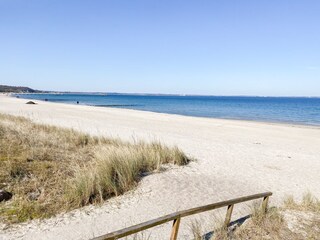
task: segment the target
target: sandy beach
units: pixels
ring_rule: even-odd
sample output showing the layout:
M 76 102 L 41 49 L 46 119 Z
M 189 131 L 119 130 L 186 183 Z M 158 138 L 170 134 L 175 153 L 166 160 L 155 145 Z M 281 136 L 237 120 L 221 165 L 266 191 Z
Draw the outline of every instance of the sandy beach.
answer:
M 10 114 L 29 118 L 36 122 L 71 128 L 95 135 L 100 135 L 119 138 L 130 141 L 137 139 L 149 141 L 158 140 L 165 144 L 177 146 L 196 160 L 185 167 L 173 167 L 164 172 L 152 174 L 144 178 L 136 189 L 122 196 L 108 200 L 101 206 L 91 206 L 42 221 L 34 221 L 5 229 L 0 229 L 0 239 L 87 239 L 180 210 L 251 194 L 269 191 L 273 192 L 272 203 L 277 204 L 287 195 L 291 194 L 298 199 L 305 193 L 309 191 L 316 197 L 320 198 L 320 159 L 320 127 L 230 120 L 190 117 L 132 110 L 74 105 L 36 101 L 38 105 L 26 105 L 27 100 L 0 95 L 0 113 Z M 245 207 L 235 210 L 235 217 L 239 216 L 245 211 Z M 169 233 L 168 226 L 164 226 L 155 230 Z M 187 226 L 183 227 L 181 238 L 187 235 Z

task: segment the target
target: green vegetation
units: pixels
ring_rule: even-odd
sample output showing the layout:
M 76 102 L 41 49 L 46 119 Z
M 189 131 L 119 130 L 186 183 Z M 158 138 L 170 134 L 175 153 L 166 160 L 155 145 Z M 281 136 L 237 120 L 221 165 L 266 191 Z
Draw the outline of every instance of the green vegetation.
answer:
M 26 87 L 14 86 L 0 85 L 0 92 L 7 92 L 24 93 L 33 93 L 42 92 L 37 90 L 36 90 Z
M 186 165 L 190 160 L 177 148 L 169 148 L 157 142 L 148 144 L 143 142 L 128 143 L 119 140 L 100 137 L 94 137 L 68 129 L 36 124 L 27 119 L 0 114 L 0 188 L 13 193 L 13 198 L 9 201 L 0 203 L 0 221 L 8 223 L 20 222 L 36 218 L 49 217 L 58 213 L 81 207 L 93 203 L 100 203 L 113 196 L 117 196 L 135 187 L 145 173 L 160 170 L 162 164 Z

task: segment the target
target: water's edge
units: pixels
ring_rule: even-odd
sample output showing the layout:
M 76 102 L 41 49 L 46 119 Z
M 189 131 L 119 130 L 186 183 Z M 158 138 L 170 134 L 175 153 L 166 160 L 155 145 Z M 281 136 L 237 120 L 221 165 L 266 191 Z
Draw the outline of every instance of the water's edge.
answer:
M 187 116 L 211 118 L 260 122 L 289 124 L 313 126 L 320 127 L 320 98 L 266 97 L 224 97 L 202 96 L 178 96 L 136 95 L 120 95 L 72 94 L 45 94 L 14 94 L 13 97 L 71 104 L 90 105 L 88 106 L 120 108 L 146 111 L 160 113 L 173 114 Z

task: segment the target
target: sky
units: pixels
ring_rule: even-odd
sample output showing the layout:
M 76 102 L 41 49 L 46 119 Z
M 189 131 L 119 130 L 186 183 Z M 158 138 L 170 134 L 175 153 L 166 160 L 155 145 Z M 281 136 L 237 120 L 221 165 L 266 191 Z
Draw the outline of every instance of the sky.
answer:
M 250 1 L 226 0 L 177 1 L 171 0 L 130 0 L 126 1 L 116 0 L 76 0 L 0 0 L 0 84 L 26 86 L 41 90 L 103 92 L 221 95 L 288 96 L 320 96 L 320 1 L 316 0 L 254 0 Z

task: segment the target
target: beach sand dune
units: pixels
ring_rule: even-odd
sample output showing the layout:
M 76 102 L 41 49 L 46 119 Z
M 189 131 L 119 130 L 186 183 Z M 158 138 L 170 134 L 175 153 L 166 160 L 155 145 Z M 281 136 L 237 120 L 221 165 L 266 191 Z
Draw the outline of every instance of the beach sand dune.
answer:
M 36 101 L 37 105 L 26 105 L 26 100 L 0 95 L 0 113 L 4 113 L 31 118 L 35 122 L 73 128 L 90 134 L 117 137 L 126 140 L 132 141 L 141 139 L 146 141 L 157 140 L 169 145 L 176 145 L 196 160 L 185 167 L 174 167 L 165 172 L 152 174 L 144 178 L 136 189 L 122 196 L 111 199 L 102 206 L 96 207 L 91 206 L 40 222 L 36 221 L 0 231 L 0 239 L 13 239 L 19 237 L 26 239 L 86 239 L 157 217 L 176 211 L 246 195 L 267 191 L 271 191 L 275 194 L 272 198 L 273 203 L 277 203 L 286 195 L 291 194 L 298 199 L 308 191 L 320 198 L 320 146 L 320 127 L 228 120 L 190 117 L 132 110 L 74 105 Z M 155 234 L 165 233 L 169 234 L 169 226 L 164 226 L 155 230 Z M 234 217 L 240 216 L 247 209 L 243 206 L 236 209 Z M 187 234 L 187 224 L 182 223 L 182 234 Z

